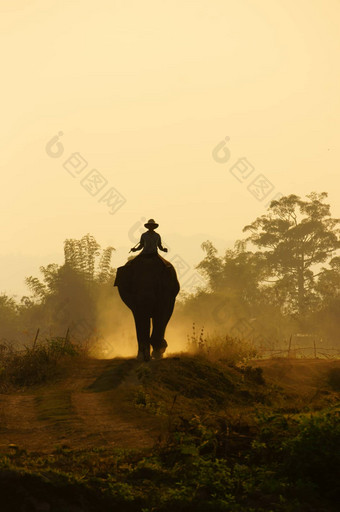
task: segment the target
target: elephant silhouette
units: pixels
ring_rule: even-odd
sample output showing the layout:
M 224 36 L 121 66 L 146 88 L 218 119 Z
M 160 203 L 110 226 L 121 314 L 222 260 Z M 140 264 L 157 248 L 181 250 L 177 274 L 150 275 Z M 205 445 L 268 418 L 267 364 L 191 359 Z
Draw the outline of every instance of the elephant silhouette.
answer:
M 133 314 L 135 323 L 138 345 L 138 352 L 137 359 L 143 361 L 150 361 L 150 345 L 153 349 L 152 357 L 158 360 L 162 357 L 167 347 L 167 343 L 164 338 L 167 325 L 173 312 L 176 298 L 180 288 L 175 269 L 172 264 L 157 254 L 139 255 L 118 268 L 114 285 L 118 287 L 119 294 L 124 303 L 129 307 Z

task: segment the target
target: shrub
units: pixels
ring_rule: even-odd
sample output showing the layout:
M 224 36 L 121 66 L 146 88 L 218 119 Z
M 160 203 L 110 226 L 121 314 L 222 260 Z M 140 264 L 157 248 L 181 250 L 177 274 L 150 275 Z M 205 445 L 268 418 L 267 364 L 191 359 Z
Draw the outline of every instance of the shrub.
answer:
M 319 492 L 333 498 L 337 495 L 337 499 L 340 500 L 339 483 L 340 451 L 340 411 L 319 414 L 302 420 L 299 426 L 299 433 L 294 437 L 286 441 L 282 447 L 285 461 L 284 468 L 290 478 L 296 481 L 305 482 L 309 488 L 311 483 Z
M 23 350 L 16 351 L 7 345 L 6 349 L 1 351 L 0 358 L 0 389 L 4 391 L 12 387 L 28 386 L 42 383 L 56 376 L 61 362 L 66 357 L 74 356 L 79 354 L 79 349 L 67 338 L 55 337 L 33 345 L 33 347 L 27 347 Z
M 328 381 L 330 386 L 336 391 L 340 391 L 340 368 L 332 368 L 329 372 L 328 377 Z
M 249 341 L 242 340 L 238 338 L 227 335 L 223 336 L 219 335 L 205 336 L 204 332 L 204 328 L 202 328 L 199 335 L 196 333 L 195 324 L 193 326 L 192 335 L 188 339 L 188 350 L 193 353 L 202 355 L 213 361 L 220 360 L 228 362 L 228 364 L 233 365 L 244 362 L 257 356 L 257 351 L 254 345 Z

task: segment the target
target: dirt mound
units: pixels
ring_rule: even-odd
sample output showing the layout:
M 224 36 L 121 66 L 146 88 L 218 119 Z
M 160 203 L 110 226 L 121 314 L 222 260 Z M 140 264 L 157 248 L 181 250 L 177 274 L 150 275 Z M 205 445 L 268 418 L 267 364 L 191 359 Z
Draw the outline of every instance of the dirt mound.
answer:
M 310 359 L 288 359 L 281 358 L 277 359 L 257 360 L 252 362 L 252 366 L 258 366 L 262 368 L 265 378 L 272 380 L 282 387 L 287 389 L 291 388 L 297 392 L 302 393 L 311 389 L 318 389 L 322 387 L 327 388 L 330 384 L 330 376 L 334 369 L 340 369 L 340 360 Z
M 13 450 L 24 450 L 51 452 L 61 446 L 77 449 L 93 447 L 146 448 L 153 446 L 160 438 L 171 415 L 186 415 L 223 411 L 249 411 L 261 405 L 290 410 L 308 406 L 317 408 L 338 400 L 340 361 L 275 359 L 254 361 L 246 367 L 230 367 L 226 362 L 212 362 L 202 358 L 181 355 L 147 363 L 141 363 L 133 359 L 118 358 L 109 360 L 82 359 L 72 362 L 68 374 L 61 379 L 48 385 L 38 386 L 14 393 L 0 395 L 0 451 L 7 451 L 9 445 L 14 445 Z

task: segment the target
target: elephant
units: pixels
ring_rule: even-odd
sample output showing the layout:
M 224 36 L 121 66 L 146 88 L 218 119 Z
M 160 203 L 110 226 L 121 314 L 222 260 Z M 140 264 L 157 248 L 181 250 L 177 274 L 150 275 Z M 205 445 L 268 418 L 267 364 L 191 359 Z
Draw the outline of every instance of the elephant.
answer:
M 137 359 L 141 361 L 150 361 L 150 344 L 153 348 L 152 357 L 156 359 L 162 358 L 167 346 L 167 342 L 164 338 L 166 328 L 174 308 L 176 297 L 180 289 L 175 269 L 172 264 L 157 254 L 147 255 L 141 254 L 127 262 L 124 266 L 118 267 L 114 285 L 118 287 L 119 294 L 124 303 L 129 307 L 133 314 L 135 323 L 138 345 L 138 352 Z M 152 331 L 150 334 L 151 324 L 152 319 Z

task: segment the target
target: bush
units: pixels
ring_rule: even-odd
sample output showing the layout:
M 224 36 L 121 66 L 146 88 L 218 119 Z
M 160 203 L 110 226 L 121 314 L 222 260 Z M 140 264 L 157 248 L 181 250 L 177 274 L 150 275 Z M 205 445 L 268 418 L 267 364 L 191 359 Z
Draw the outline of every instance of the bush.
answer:
M 340 368 L 332 368 L 329 372 L 328 379 L 329 385 L 336 391 L 340 391 Z
M 333 410 L 293 419 L 289 419 L 280 414 L 264 414 L 259 416 L 259 431 L 252 443 L 248 459 L 257 471 L 258 489 L 267 493 L 268 475 L 271 475 L 271 483 L 282 482 L 286 487 L 286 495 L 293 495 L 301 501 L 311 501 L 315 499 L 322 499 L 331 503 L 339 502 L 340 498 L 339 485 L 340 449 L 340 410 Z
M 62 360 L 68 357 L 79 354 L 79 349 L 67 338 L 55 337 L 33 345 L 33 347 L 25 347 L 25 350 L 16 351 L 7 345 L 0 353 L 0 388 L 3 392 L 12 387 L 17 387 L 28 386 L 42 383 L 56 376 Z
M 299 426 L 299 433 L 294 437 L 286 441 L 282 447 L 285 458 L 284 469 L 290 479 L 306 483 L 308 488 L 312 485 L 320 494 L 340 500 L 339 482 L 340 454 L 340 411 L 319 414 L 302 420 Z
M 188 348 L 189 352 L 202 355 L 213 361 L 220 360 L 226 361 L 228 364 L 233 365 L 244 362 L 257 356 L 257 351 L 255 347 L 251 342 L 227 335 L 223 336 L 219 335 L 207 336 L 204 335 L 204 328 L 202 328 L 199 335 L 196 333 L 195 324 L 193 325 L 192 335 L 188 339 Z

